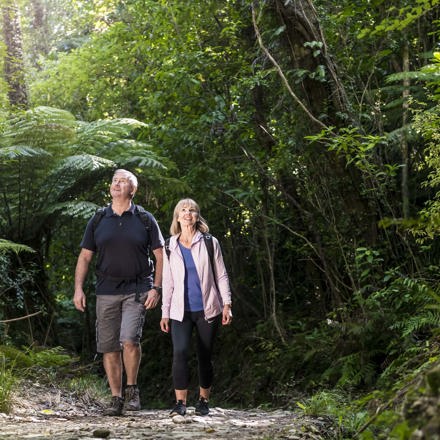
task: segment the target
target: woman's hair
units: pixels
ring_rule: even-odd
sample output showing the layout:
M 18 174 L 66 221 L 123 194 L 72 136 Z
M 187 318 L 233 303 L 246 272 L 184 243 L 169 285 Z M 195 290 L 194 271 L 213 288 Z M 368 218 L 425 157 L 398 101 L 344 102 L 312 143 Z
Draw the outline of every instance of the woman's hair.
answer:
M 127 170 L 123 169 L 118 169 L 114 172 L 113 177 L 117 174 L 124 174 L 126 178 L 127 178 L 131 185 L 132 191 L 131 198 L 133 198 L 135 193 L 136 193 L 138 186 L 138 181 L 136 176 L 131 172 Z
M 189 198 L 185 198 L 180 200 L 176 205 L 174 209 L 173 218 L 172 223 L 170 227 L 170 235 L 176 235 L 182 231 L 178 218 L 180 210 L 185 207 L 191 208 L 196 210 L 198 217 L 195 225 L 196 229 L 203 233 L 209 232 L 209 228 L 207 223 L 204 219 L 200 214 L 200 209 L 198 204 L 194 200 Z

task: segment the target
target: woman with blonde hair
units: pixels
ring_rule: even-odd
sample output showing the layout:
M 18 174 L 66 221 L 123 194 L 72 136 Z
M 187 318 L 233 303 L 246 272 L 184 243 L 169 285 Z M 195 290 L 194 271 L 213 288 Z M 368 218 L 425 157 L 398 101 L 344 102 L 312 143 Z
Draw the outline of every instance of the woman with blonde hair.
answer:
M 162 293 L 162 318 L 160 324 L 161 330 L 167 333 L 171 331 L 173 347 L 173 358 L 172 373 L 176 400 L 176 404 L 169 415 L 186 415 L 187 398 L 190 376 L 188 362 L 192 333 L 195 328 L 197 339 L 197 350 L 199 385 L 199 398 L 195 406 L 195 414 L 206 415 L 210 412 L 208 404 L 213 378 L 212 354 L 215 337 L 220 324 L 227 325 L 232 323 L 231 294 L 228 277 L 218 240 L 210 234 L 207 223 L 200 214 L 199 206 L 194 200 L 187 198 L 181 200 L 176 204 L 170 229 L 171 236 L 164 250 L 164 257 Z M 211 260 L 205 240 L 212 240 L 213 255 Z

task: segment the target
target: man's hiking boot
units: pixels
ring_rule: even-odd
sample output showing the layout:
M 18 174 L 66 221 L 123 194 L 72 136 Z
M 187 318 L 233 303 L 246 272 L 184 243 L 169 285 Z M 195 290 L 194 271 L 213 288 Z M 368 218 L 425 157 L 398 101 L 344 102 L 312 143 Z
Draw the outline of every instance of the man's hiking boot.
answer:
M 141 409 L 139 393 L 139 389 L 138 389 L 137 385 L 128 385 L 125 389 L 125 396 L 123 409 L 126 411 L 138 411 Z
M 106 416 L 118 416 L 122 415 L 123 405 L 124 405 L 124 401 L 121 397 L 115 396 L 113 396 L 110 404 L 102 413 Z
M 204 397 L 200 397 L 199 401 L 195 404 L 195 414 L 198 415 L 204 416 L 210 413 L 209 412 L 208 402 Z
M 170 413 L 170 416 L 173 417 L 177 415 L 179 415 L 184 416 L 186 413 L 186 407 L 182 400 L 178 400 L 175 406 Z

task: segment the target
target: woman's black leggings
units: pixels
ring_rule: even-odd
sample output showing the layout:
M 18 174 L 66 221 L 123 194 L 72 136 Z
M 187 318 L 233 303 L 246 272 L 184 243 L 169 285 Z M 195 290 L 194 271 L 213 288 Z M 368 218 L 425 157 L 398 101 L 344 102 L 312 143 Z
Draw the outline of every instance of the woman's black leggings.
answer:
M 198 312 L 185 312 L 183 322 L 171 320 L 171 333 L 173 345 L 173 362 L 172 371 L 174 388 L 180 390 L 184 390 L 188 389 L 190 377 L 188 363 L 193 328 L 196 327 L 197 341 L 197 350 L 199 381 L 200 388 L 210 388 L 213 380 L 213 368 L 211 359 L 214 342 L 221 318 L 221 314 L 209 321 L 205 319 L 203 310 Z

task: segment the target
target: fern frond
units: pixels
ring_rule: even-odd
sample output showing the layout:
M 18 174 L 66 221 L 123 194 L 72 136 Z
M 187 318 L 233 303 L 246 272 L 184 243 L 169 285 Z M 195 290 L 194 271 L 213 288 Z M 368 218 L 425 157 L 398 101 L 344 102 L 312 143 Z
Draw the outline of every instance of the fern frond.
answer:
M 48 107 L 38 107 L 19 114 L 14 118 L 9 121 L 9 126 L 2 135 L 1 144 L 8 147 L 12 144 L 20 144 L 36 146 L 44 146 L 45 149 L 55 146 L 66 146 L 66 143 L 73 141 L 76 136 L 77 122 L 72 114 L 64 110 Z
M 127 134 L 135 129 L 143 127 L 148 127 L 148 124 L 145 123 L 132 118 L 120 118 L 116 119 L 113 119 L 114 124 L 122 126 L 129 130 L 129 132 L 127 132 Z
M 0 159 L 4 158 L 7 159 L 12 160 L 20 158 L 33 158 L 37 157 L 50 156 L 50 153 L 41 148 L 37 148 L 29 146 L 20 145 L 15 145 L 13 146 L 0 148 Z
M 87 154 L 66 157 L 45 179 L 44 186 L 51 188 L 46 194 L 46 203 L 41 207 L 46 212 L 47 201 L 57 204 L 62 201 L 76 196 L 84 191 L 80 183 L 91 179 L 92 181 L 102 177 L 103 173 L 109 170 L 116 168 L 116 164 L 112 161 L 98 156 Z
M 152 149 L 151 145 L 130 139 L 122 139 L 109 143 L 101 153 L 104 156 L 108 155 L 111 151 L 111 157 L 115 158 L 121 165 L 125 165 L 136 166 L 142 168 L 148 168 L 167 169 L 163 162 Z
M 124 118 L 126 119 L 100 120 L 88 123 L 83 122 L 79 124 L 77 132 L 77 139 L 75 148 L 79 148 L 83 151 L 87 151 L 88 147 L 99 153 L 100 150 L 112 142 L 129 135 L 134 129 L 146 126 L 146 124 L 132 119 Z
M 365 362 L 363 359 L 363 353 L 355 353 L 339 360 L 342 362 L 342 374 L 338 382 L 338 386 L 351 385 L 358 385 L 362 383 L 371 383 L 375 375 L 376 371 L 376 365 L 372 362 Z
M 0 239 L 0 253 L 4 253 L 12 251 L 18 254 L 20 252 L 35 252 L 31 247 L 21 244 L 15 243 L 11 241 L 4 239 Z
M 63 161 L 58 169 L 60 171 L 69 169 L 78 172 L 80 169 L 82 172 L 87 171 L 92 171 L 104 168 L 111 168 L 116 166 L 115 162 L 111 160 L 100 157 L 95 155 L 89 154 L 84 154 L 80 155 L 76 155 L 68 157 Z
M 120 159 L 120 164 L 126 168 L 131 167 L 146 168 L 167 169 L 165 165 L 157 160 L 151 157 L 133 156 L 128 157 Z
M 404 80 L 423 81 L 428 81 L 436 79 L 438 80 L 438 76 L 434 73 L 417 71 L 410 71 L 408 72 L 400 72 L 389 75 L 385 78 L 385 82 L 389 84 L 390 83 L 398 82 L 399 83 Z
M 419 314 L 411 317 L 403 321 L 396 322 L 391 328 L 392 329 L 400 330 L 403 337 L 408 336 L 425 329 L 430 329 L 438 327 L 440 323 L 440 313 L 437 309 L 433 311 L 429 310 L 423 315 Z
M 71 201 L 69 202 L 54 204 L 48 209 L 45 211 L 49 214 L 58 213 L 59 215 L 63 215 L 70 218 L 77 218 L 86 219 L 91 218 L 96 211 L 99 207 L 99 206 L 91 202 L 83 201 Z

